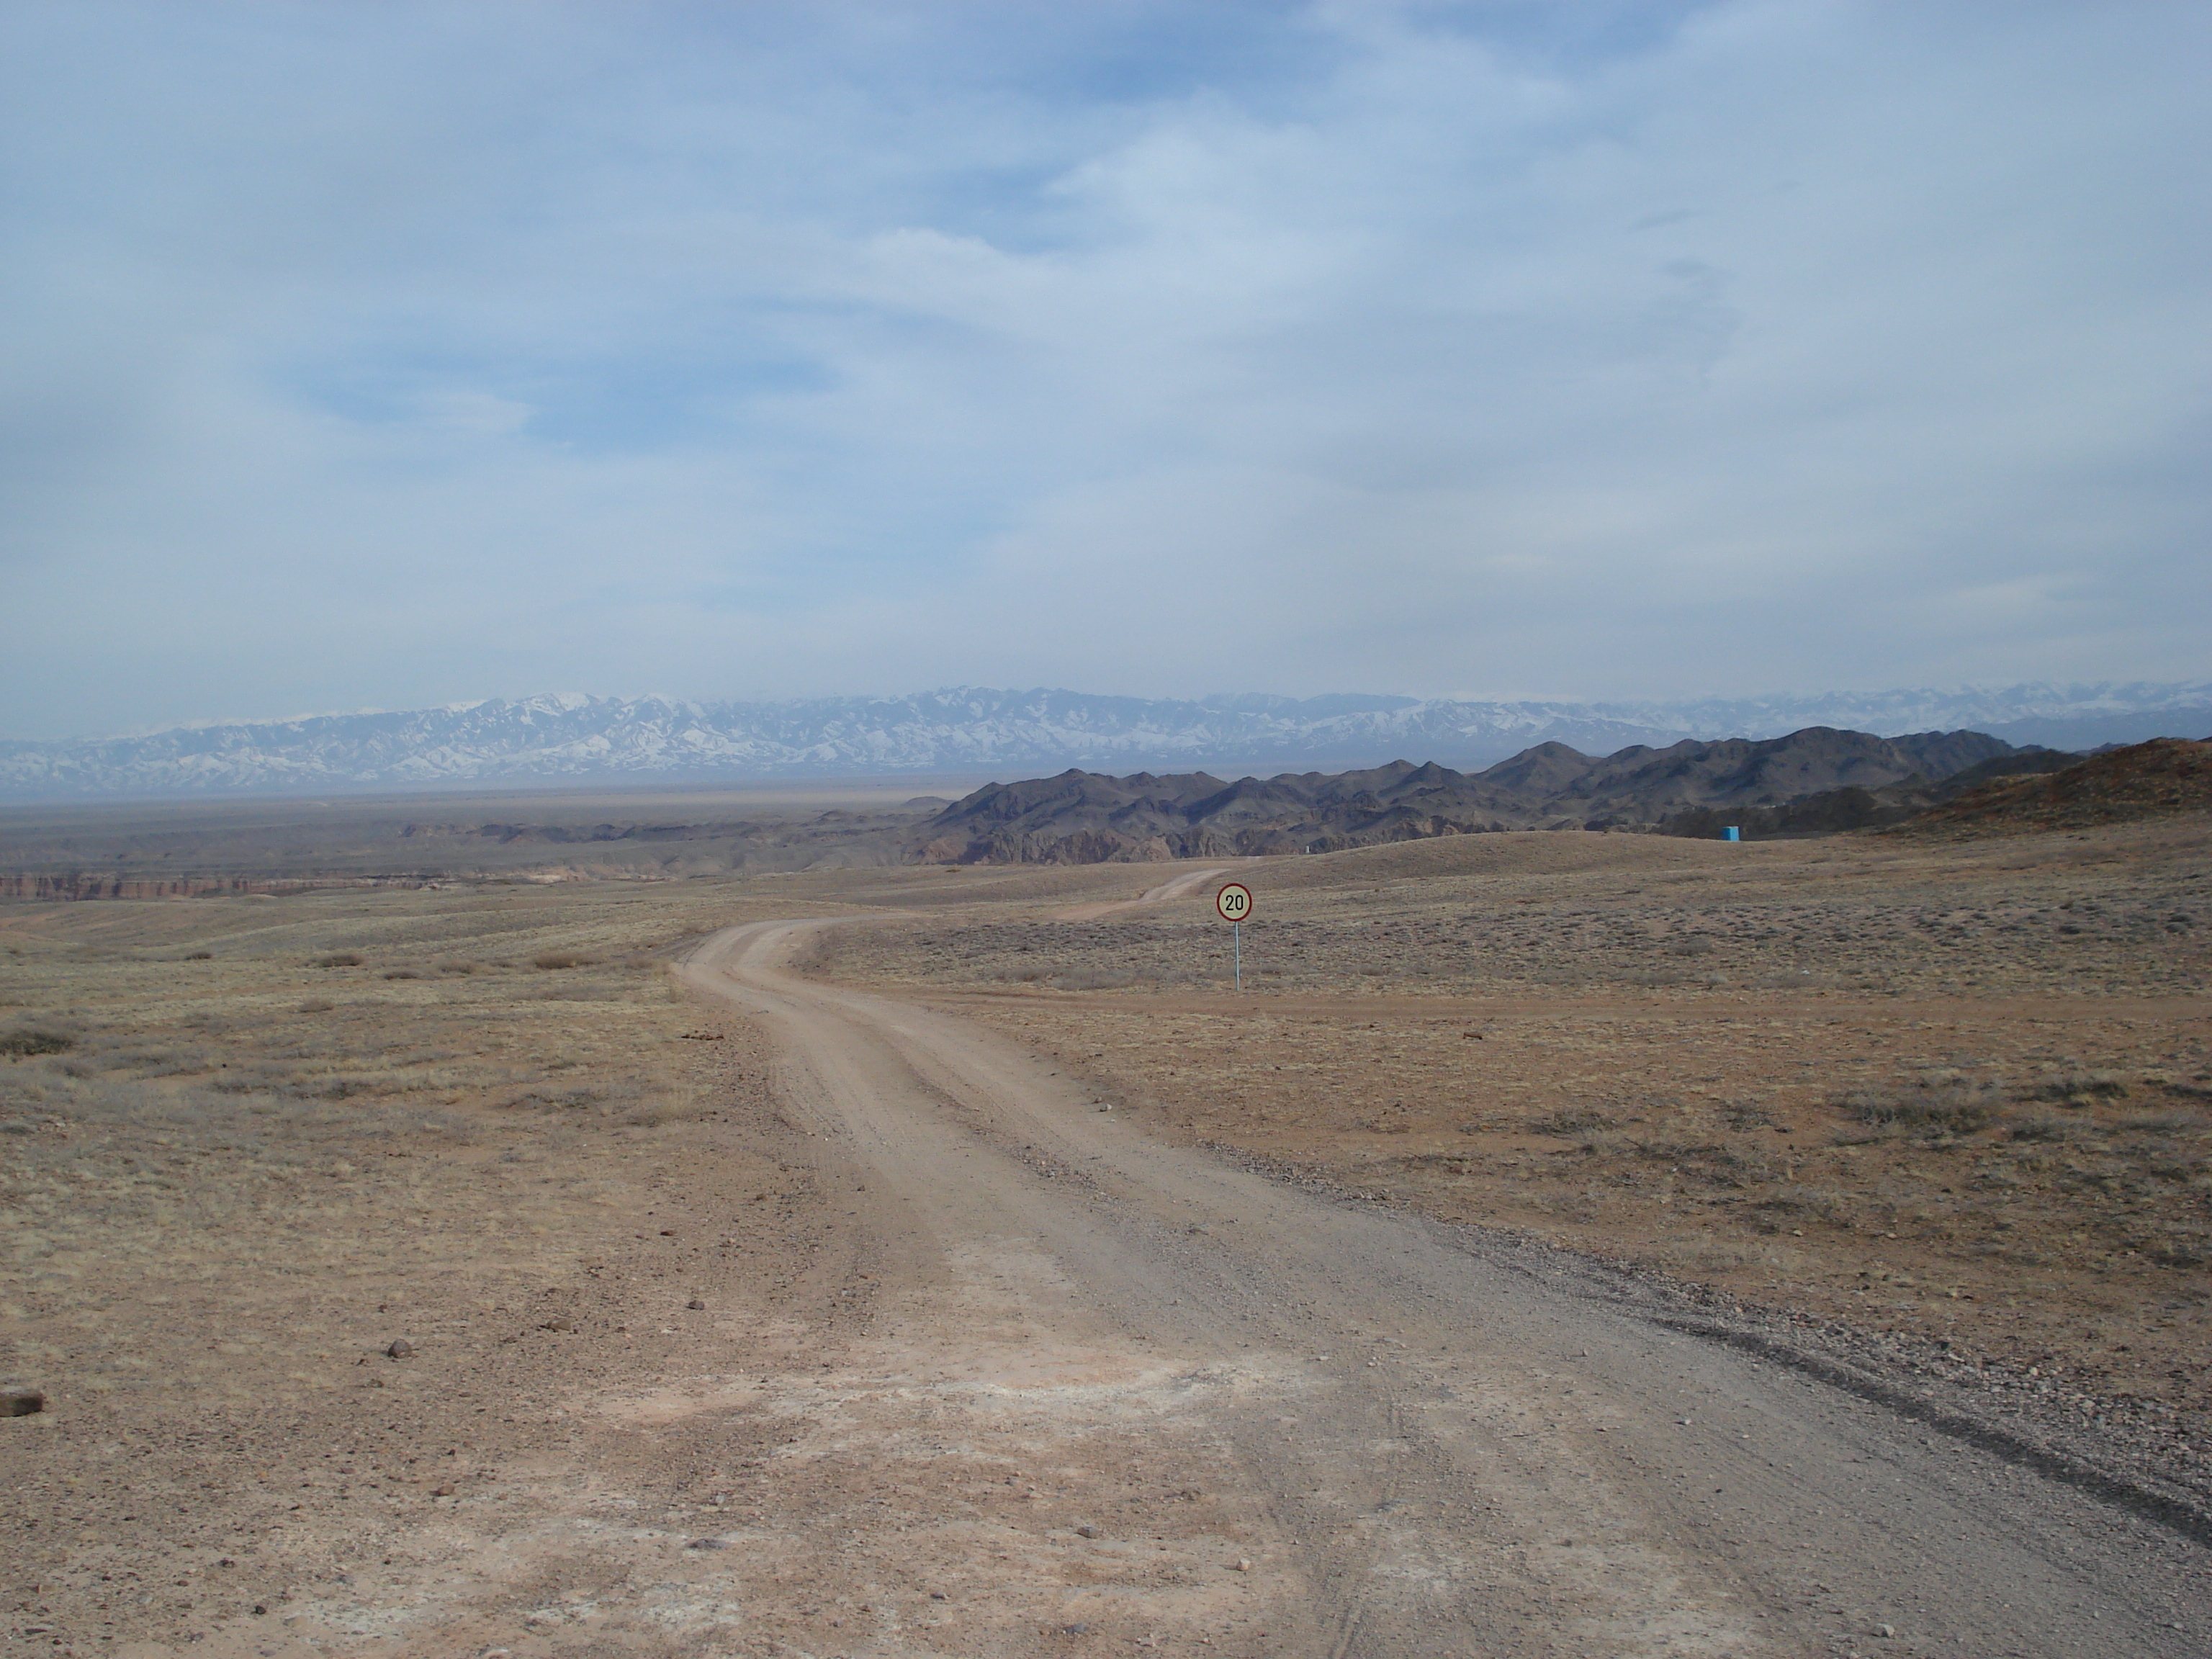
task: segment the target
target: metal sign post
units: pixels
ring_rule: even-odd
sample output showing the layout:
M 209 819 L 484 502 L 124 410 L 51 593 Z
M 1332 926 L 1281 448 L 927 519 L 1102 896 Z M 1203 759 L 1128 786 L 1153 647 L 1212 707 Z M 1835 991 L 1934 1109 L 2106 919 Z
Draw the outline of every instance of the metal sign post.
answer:
M 1216 907 L 1218 914 L 1232 923 L 1232 942 L 1236 990 L 1241 994 L 1242 985 L 1241 962 L 1241 921 L 1249 915 L 1253 902 L 1250 890 L 1241 883 L 1231 883 L 1224 885 L 1216 894 Z

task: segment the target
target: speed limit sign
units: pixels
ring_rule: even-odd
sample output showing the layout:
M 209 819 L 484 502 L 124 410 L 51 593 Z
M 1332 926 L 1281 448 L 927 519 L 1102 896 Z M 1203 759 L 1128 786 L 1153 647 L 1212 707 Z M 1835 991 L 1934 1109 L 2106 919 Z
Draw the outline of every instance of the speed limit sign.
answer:
M 1216 895 L 1216 908 L 1221 918 L 1237 924 L 1249 916 L 1253 902 L 1250 890 L 1240 883 L 1231 883 L 1224 885 Z

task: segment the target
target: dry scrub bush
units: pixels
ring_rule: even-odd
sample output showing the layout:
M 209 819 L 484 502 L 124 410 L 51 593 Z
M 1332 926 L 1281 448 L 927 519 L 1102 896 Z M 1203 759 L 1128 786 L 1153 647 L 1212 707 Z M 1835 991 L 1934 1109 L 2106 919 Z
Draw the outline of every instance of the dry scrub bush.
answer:
M 2107 1072 L 2063 1073 L 2044 1079 L 2028 1097 L 2049 1100 L 2069 1106 L 2084 1106 L 2093 1101 L 2124 1097 L 2129 1091 L 2119 1079 Z
M 10 1156 L 0 1164 L 0 1201 L 40 1217 L 43 1237 L 27 1240 L 33 1254 L 70 1244 L 70 1233 L 106 1251 L 134 1221 L 191 1227 L 190 1249 L 169 1255 L 169 1264 L 204 1277 L 213 1257 L 252 1253 L 228 1224 L 255 1212 L 303 1228 L 307 1243 L 323 1237 L 332 1194 L 343 1202 L 350 1188 L 329 1188 L 318 1177 L 352 1177 L 365 1146 L 406 1133 L 434 1133 L 459 1143 L 472 1138 L 471 1123 L 461 1116 L 305 1103 L 104 1083 L 71 1087 L 52 1084 L 40 1091 L 33 1109 L 66 1133 L 11 1138 Z M 303 1179 L 317 1182 L 313 1190 L 293 1184 Z
M 205 1048 L 187 1046 L 173 1049 L 137 1049 L 106 1053 L 97 1057 L 99 1064 L 106 1069 L 136 1073 L 143 1076 L 153 1077 L 194 1074 L 213 1069 L 215 1063 Z
M 628 1001 L 633 1000 L 629 992 L 621 985 L 603 980 L 562 981 L 523 994 L 529 1000 L 540 1001 L 585 1002 Z
M 527 1091 L 504 1103 L 505 1109 L 549 1111 L 588 1110 L 605 1104 L 609 1097 L 605 1091 L 589 1087 L 556 1091 L 534 1090 Z
M 1530 1133 L 1563 1138 L 1617 1127 L 1615 1120 L 1594 1109 L 1584 1108 L 1566 1108 L 1547 1115 L 1528 1120 L 1524 1127 Z
M 358 967 L 363 965 L 365 958 L 357 953 L 346 951 L 331 953 L 314 959 L 312 965 L 326 969 Z
M 568 952 L 548 951 L 532 957 L 532 965 L 539 969 L 549 970 L 560 970 L 595 965 L 596 959 L 586 956 Z
M 672 1097 L 665 1088 L 647 1079 L 629 1076 L 601 1085 L 559 1090 L 539 1088 L 529 1090 L 504 1102 L 505 1109 L 529 1111 L 634 1127 L 649 1127 L 695 1117 L 703 1108 L 695 1100 Z
M 1771 1223 L 1771 1218 L 1809 1218 L 1832 1222 L 1849 1212 L 1848 1200 L 1843 1194 L 1826 1187 L 1784 1182 L 1771 1194 L 1750 1206 L 1755 1215 L 1761 1215 Z
M 1135 975 L 1123 971 L 1104 969 L 1079 969 L 1067 971 L 1057 976 L 1053 982 L 1060 989 L 1079 991 L 1121 988 L 1134 982 Z
M 2159 1133 L 2192 1128 L 2200 1129 L 2205 1127 L 2208 1121 L 2200 1112 L 2185 1109 L 2131 1115 L 2117 1121 L 2112 1127 L 2116 1133 Z
M 73 1034 L 52 1028 L 22 1027 L 0 1036 L 0 1054 L 16 1058 L 64 1054 L 76 1047 L 77 1039 Z
M 1907 1083 L 1851 1090 L 1838 1097 L 1834 1103 L 1869 1126 L 1916 1127 L 1954 1134 L 1970 1133 L 1989 1123 L 2002 1099 L 1996 1085 L 1969 1080 L 1954 1071 L 1931 1071 Z

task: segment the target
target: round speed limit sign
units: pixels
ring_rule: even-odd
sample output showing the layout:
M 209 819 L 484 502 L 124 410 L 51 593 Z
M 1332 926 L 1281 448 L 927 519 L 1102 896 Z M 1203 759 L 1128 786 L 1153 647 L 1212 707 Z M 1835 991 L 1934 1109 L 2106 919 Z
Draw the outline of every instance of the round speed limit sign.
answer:
M 1253 902 L 1251 891 L 1241 883 L 1231 883 L 1224 885 L 1216 895 L 1216 908 L 1222 919 L 1238 923 L 1249 916 Z

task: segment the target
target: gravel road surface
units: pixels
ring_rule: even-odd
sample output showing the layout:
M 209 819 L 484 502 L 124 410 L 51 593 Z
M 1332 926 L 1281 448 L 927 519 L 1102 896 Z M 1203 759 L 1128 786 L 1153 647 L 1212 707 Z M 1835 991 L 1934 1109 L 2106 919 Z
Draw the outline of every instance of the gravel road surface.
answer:
M 2202 1540 L 1763 1355 L 1670 1328 L 1524 1244 L 1309 1190 L 1144 1135 L 1078 1081 L 942 1010 L 799 979 L 785 966 L 820 921 L 732 927 L 692 951 L 680 970 L 691 987 L 766 1020 L 785 1046 L 781 1091 L 812 1136 L 826 1175 L 847 1183 L 877 1272 L 878 1340 L 909 1348 L 917 1373 L 958 1368 L 966 1336 L 976 1334 L 974 1387 L 1028 1387 L 1064 1414 L 1072 1448 L 1089 1413 L 1158 1413 L 1162 1437 L 1201 1432 L 1248 1491 L 1255 1520 L 1248 1554 L 1209 1565 L 1223 1584 L 1206 1651 L 1337 1656 L 1884 1654 L 2195 1656 L 2212 1650 Z M 1145 1593 L 1122 1589 L 1110 1626 L 1150 1645 Z M 1110 1525 L 1088 1528 L 1101 1553 L 1141 1547 Z M 1020 1333 L 1019 1376 L 1004 1373 L 1009 1329 Z

